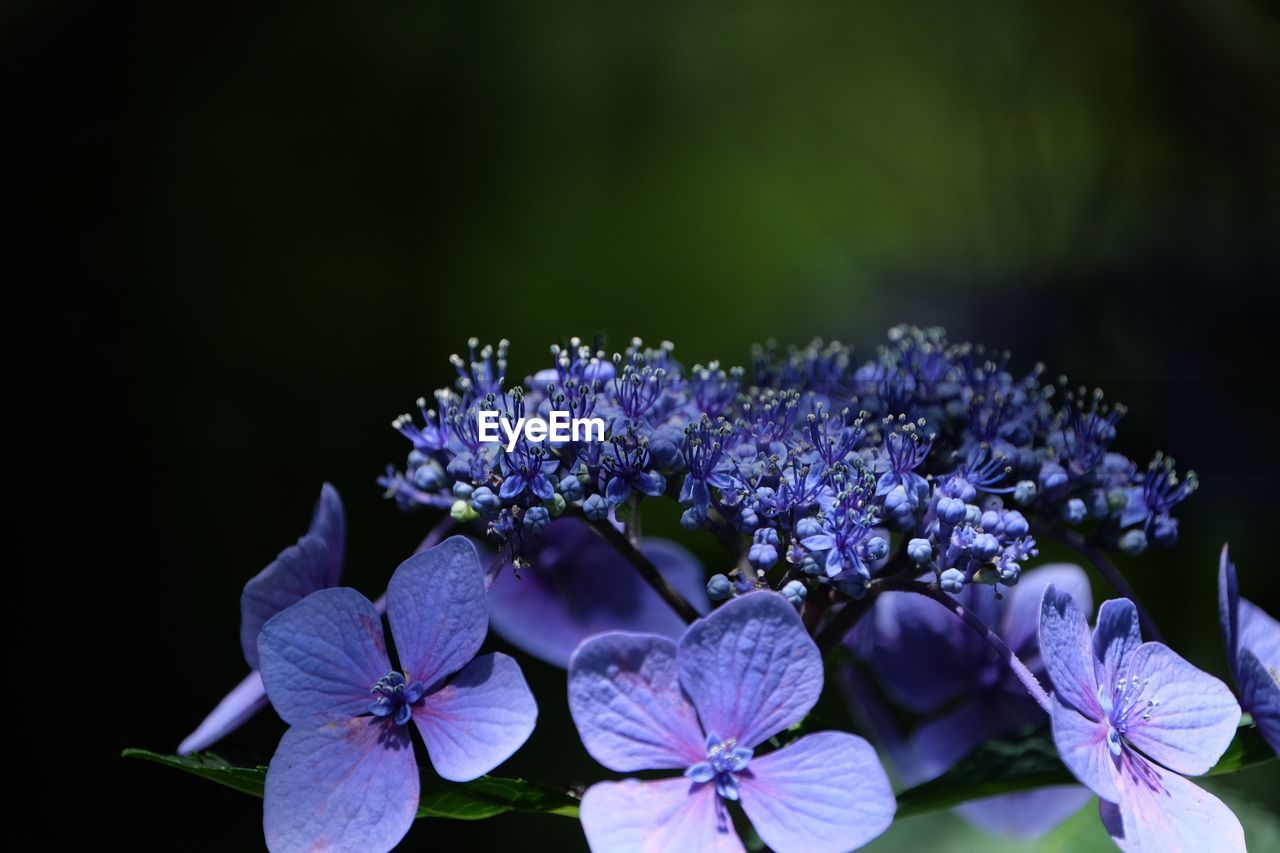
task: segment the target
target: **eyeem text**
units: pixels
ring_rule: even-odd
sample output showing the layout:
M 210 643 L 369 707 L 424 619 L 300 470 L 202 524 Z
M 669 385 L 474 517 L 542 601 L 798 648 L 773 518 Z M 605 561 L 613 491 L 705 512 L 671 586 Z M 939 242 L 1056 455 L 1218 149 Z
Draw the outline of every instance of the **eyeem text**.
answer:
M 555 442 L 578 441 L 603 441 L 605 437 L 605 421 L 601 418 L 571 418 L 568 412 L 552 411 L 549 420 L 536 416 L 518 418 L 513 425 L 508 418 L 493 410 L 481 410 L 478 414 L 479 440 L 483 442 L 503 442 L 507 452 L 512 452 L 521 435 L 533 442 L 540 442 L 549 439 Z M 505 442 L 499 433 L 499 427 L 505 436 Z

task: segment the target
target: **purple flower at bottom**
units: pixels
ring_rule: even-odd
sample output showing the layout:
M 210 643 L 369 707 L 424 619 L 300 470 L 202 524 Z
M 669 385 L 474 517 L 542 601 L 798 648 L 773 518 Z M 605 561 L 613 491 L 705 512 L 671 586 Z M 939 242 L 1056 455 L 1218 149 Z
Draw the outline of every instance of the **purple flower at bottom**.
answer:
M 262 627 L 269 619 L 317 590 L 335 586 L 340 582 L 345 544 L 345 517 L 340 497 L 332 485 L 324 483 L 307 533 L 279 554 L 273 562 L 246 583 L 241 598 L 241 617 L 240 638 L 242 653 L 251 671 L 247 677 L 222 700 L 193 733 L 179 745 L 178 754 L 183 755 L 207 748 L 239 727 L 268 704 L 258 668 L 257 639 Z
M 861 737 L 839 732 L 813 733 L 766 755 L 755 751 L 771 736 L 799 722 L 816 703 L 824 683 L 821 657 L 795 610 L 781 595 L 763 591 L 741 596 L 691 625 L 678 643 L 664 637 L 616 632 L 589 638 L 575 652 L 569 667 L 569 708 L 587 751 L 604 766 L 622 773 L 654 769 L 681 770 L 681 777 L 651 781 L 600 782 L 589 789 L 582 800 L 581 819 L 590 847 L 596 851 L 686 850 L 742 851 L 723 801 L 738 801 L 764 843 L 780 853 L 842 851 L 861 846 L 888 828 L 896 808 L 889 782 L 872 748 Z
M 533 730 L 538 710 L 517 663 L 503 653 L 475 657 L 487 633 L 488 617 L 483 574 L 474 546 L 460 536 L 411 557 L 398 567 L 387 588 L 387 613 L 399 657 L 399 669 L 391 667 L 379 615 L 373 604 L 351 588 L 321 589 L 269 620 L 257 641 L 262 677 L 272 705 L 289 726 L 269 764 L 264 790 L 264 834 L 271 851 L 330 850 L 386 851 L 402 838 L 416 816 L 420 778 L 407 725 L 412 719 L 424 741 L 434 770 L 446 780 L 467 781 L 484 774 L 514 754 Z
M 1203 775 L 1215 764 L 1234 737 L 1241 711 L 1229 689 L 1219 680 L 1199 670 L 1161 643 L 1141 641 L 1136 606 L 1126 598 L 1103 602 L 1093 634 L 1071 596 L 1048 587 L 1043 598 L 1039 628 L 1040 653 L 1054 687 L 1052 729 L 1059 756 L 1077 779 L 1100 796 L 1101 821 L 1119 847 L 1124 851 L 1245 850 L 1242 826 L 1227 806 L 1180 775 Z
M 1240 597 L 1236 569 L 1224 544 L 1220 557 L 1219 580 L 1219 608 L 1223 634 L 1233 678 L 1237 686 L 1242 708 L 1251 715 L 1260 732 L 1272 749 L 1280 753 L 1280 681 L 1276 680 L 1280 667 L 1280 623 L 1255 604 Z
M 888 754 L 895 756 L 905 784 L 916 785 L 941 775 L 984 742 L 1043 721 L 1043 711 L 984 639 L 932 599 L 906 592 L 885 592 L 878 596 L 870 617 L 861 621 L 846 643 L 864 656 L 886 694 L 899 705 L 927 718 L 907 739 L 886 729 L 878 737 L 899 741 L 886 745 Z M 1080 566 L 1052 563 L 1028 571 L 999 598 L 990 587 L 970 584 L 953 597 L 981 618 L 1022 659 L 1039 672 L 1039 651 L 1036 638 L 1042 594 L 1049 585 L 1069 591 L 1087 606 L 1091 600 L 1088 578 Z M 1067 785 L 997 796 L 968 803 L 956 809 L 965 819 L 988 831 L 1023 838 L 1042 836 L 1084 806 L 1092 795 L 1083 786 Z
M 495 579 L 488 593 L 493 629 L 513 646 L 554 665 L 565 669 L 576 646 L 589 636 L 613 630 L 639 631 L 679 638 L 686 626 L 681 618 L 644 581 L 619 553 L 580 520 L 559 518 L 539 537 L 528 566 L 519 573 L 504 571 Z M 644 538 L 640 549 L 699 613 L 710 609 L 702 567 L 688 551 L 671 541 Z

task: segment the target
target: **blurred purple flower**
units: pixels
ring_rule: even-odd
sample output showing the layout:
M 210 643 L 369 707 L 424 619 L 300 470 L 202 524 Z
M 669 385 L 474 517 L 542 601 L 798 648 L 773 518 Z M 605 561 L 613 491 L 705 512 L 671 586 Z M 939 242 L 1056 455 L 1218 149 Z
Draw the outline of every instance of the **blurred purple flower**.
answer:
M 474 546 L 463 537 L 453 537 L 408 559 L 395 572 L 387 588 L 387 612 L 402 670 L 390 665 L 378 611 L 364 596 L 349 588 L 321 589 L 268 621 L 258 641 L 263 680 L 274 708 L 289 726 L 269 764 L 264 791 L 264 833 L 270 850 L 389 850 L 405 835 L 417 810 L 420 780 L 407 725 L 412 719 L 422 737 L 436 773 L 448 780 L 467 781 L 484 774 L 508 758 L 525 742 L 535 725 L 538 710 L 517 663 L 503 653 L 475 657 L 487 633 L 488 619 L 483 573 Z
M 1219 610 L 1228 659 L 1243 709 L 1251 715 L 1260 732 L 1272 749 L 1280 753 L 1280 681 L 1276 680 L 1280 667 L 1280 623 L 1255 604 L 1239 596 L 1237 572 L 1224 544 L 1220 557 L 1219 580 Z
M 601 782 L 589 788 L 583 799 L 580 816 L 589 844 L 596 851 L 668 850 L 742 851 L 723 800 L 738 800 L 763 842 L 780 853 L 850 850 L 879 835 L 891 822 L 896 806 L 887 778 L 872 748 L 861 738 L 841 732 L 814 733 L 760 757 L 754 751 L 771 736 L 801 721 L 817 700 L 824 684 L 821 657 L 793 608 L 781 595 L 763 591 L 739 597 L 691 625 L 677 644 L 666 637 L 615 632 L 587 639 L 574 653 L 569 670 L 570 709 L 587 751 L 604 766 L 622 773 L 652 769 L 683 770 L 683 777 L 650 781 Z
M 528 566 L 521 569 L 518 577 L 510 570 L 500 573 L 490 589 L 491 620 L 495 631 L 514 646 L 555 666 L 566 667 L 575 648 L 585 638 L 611 630 L 646 632 L 678 639 L 686 627 L 681 618 L 645 583 L 632 566 L 586 524 L 573 518 L 554 521 L 542 534 Z M 702 567 L 692 555 L 675 543 L 649 538 L 641 542 L 641 550 L 700 613 L 710 608 Z
M 245 660 L 251 670 L 248 676 L 222 700 L 193 733 L 179 745 L 178 754 L 184 755 L 209 747 L 242 725 L 268 704 L 258 669 L 257 637 L 266 621 L 316 590 L 334 586 L 340 581 L 345 543 L 345 517 L 340 497 L 332 485 L 324 483 L 307 533 L 277 556 L 275 560 L 247 583 L 241 597 L 240 643 Z
M 955 616 L 923 596 L 902 592 L 885 592 L 878 597 L 871 618 L 864 620 L 850 637 L 850 643 L 865 657 L 883 689 L 896 703 L 917 714 L 936 714 L 889 753 L 899 755 L 899 769 L 907 784 L 915 785 L 939 776 L 983 742 L 1041 721 L 1044 713 L 986 641 Z M 968 584 L 955 598 L 990 626 L 1020 659 L 1032 662 L 1033 671 L 1040 672 L 1037 630 L 1042 593 L 1050 584 L 1070 592 L 1087 606 L 1092 599 L 1085 571 L 1072 564 L 1049 564 L 1024 573 L 1016 586 L 1007 589 L 1001 601 L 989 587 Z M 1091 796 L 1087 789 L 1071 785 L 987 798 L 956 809 L 964 818 L 986 830 L 1023 838 L 1041 836 L 1081 808 Z
M 1039 627 L 1040 651 L 1054 687 L 1053 735 L 1060 757 L 1078 780 L 1099 795 L 1102 822 L 1118 846 L 1124 851 L 1245 850 L 1242 827 L 1232 812 L 1220 801 L 1179 774 L 1200 775 L 1212 768 L 1233 739 L 1241 711 L 1226 684 L 1192 666 L 1162 643 L 1141 641 L 1137 610 L 1128 598 L 1103 602 L 1091 637 L 1085 618 L 1070 595 L 1050 586 L 1044 594 Z

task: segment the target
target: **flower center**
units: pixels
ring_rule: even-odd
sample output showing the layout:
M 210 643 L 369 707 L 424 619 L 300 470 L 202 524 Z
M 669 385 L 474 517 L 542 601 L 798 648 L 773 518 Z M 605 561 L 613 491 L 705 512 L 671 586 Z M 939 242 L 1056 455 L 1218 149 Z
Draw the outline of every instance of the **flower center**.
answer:
M 1112 754 L 1118 756 L 1122 745 L 1121 738 L 1125 733 L 1129 725 L 1135 722 L 1135 717 L 1145 722 L 1150 720 L 1153 712 L 1160 706 L 1160 700 L 1145 695 L 1151 679 L 1135 675 L 1127 679 L 1120 677 L 1113 691 L 1109 693 L 1105 685 L 1099 685 L 1098 697 L 1108 720 L 1108 745 Z
M 745 769 L 753 756 L 753 750 L 737 747 L 736 739 L 732 738 L 723 741 L 717 734 L 709 734 L 706 741 L 706 760 L 692 765 L 683 774 L 696 783 L 702 784 L 714 781 L 718 795 L 727 800 L 739 800 L 737 774 Z
M 425 692 L 425 688 L 419 681 L 407 685 L 405 674 L 393 671 L 379 678 L 370 691 L 378 697 L 369 707 L 369 711 L 375 716 L 393 718 L 396 725 L 402 726 L 408 723 L 412 713 L 411 706 L 421 698 Z

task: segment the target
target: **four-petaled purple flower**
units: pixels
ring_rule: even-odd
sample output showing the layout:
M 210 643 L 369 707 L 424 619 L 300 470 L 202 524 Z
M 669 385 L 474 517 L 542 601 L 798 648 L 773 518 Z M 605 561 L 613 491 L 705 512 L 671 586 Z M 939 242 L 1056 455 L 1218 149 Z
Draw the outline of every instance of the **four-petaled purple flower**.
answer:
M 569 671 L 569 707 L 588 753 L 605 766 L 621 773 L 653 769 L 683 770 L 684 776 L 654 781 L 600 782 L 589 789 L 582 800 L 581 821 L 590 846 L 597 851 L 652 851 L 663 850 L 742 851 L 742 845 L 732 828 L 724 800 L 738 800 L 763 842 L 780 853 L 842 851 L 860 846 L 887 829 L 897 807 L 885 773 L 869 743 L 849 733 L 825 732 L 806 736 L 765 756 L 755 752 L 771 736 L 799 722 L 816 703 L 824 683 L 821 657 L 793 608 L 781 595 L 763 591 L 739 597 L 691 625 L 678 643 L 664 637 L 613 632 L 588 639 L 574 652 Z
M 239 727 L 268 704 L 258 667 L 257 639 L 262 627 L 269 619 L 317 590 L 335 586 L 340 582 L 345 544 L 345 518 L 340 497 L 332 485 L 324 483 L 307 533 L 279 554 L 273 562 L 245 584 L 240 603 L 241 615 L 240 638 L 242 652 L 251 672 L 222 700 L 193 733 L 180 744 L 178 752 L 183 755 L 207 748 Z
M 1241 711 L 1226 684 L 1199 670 L 1161 643 L 1142 643 L 1135 606 L 1127 599 L 1107 600 L 1099 609 L 1096 629 L 1090 634 L 1085 618 L 1071 597 L 1050 586 L 1043 597 L 1038 640 L 1045 667 L 1054 686 L 1052 731 L 1059 755 L 1078 780 L 1099 795 L 1102 822 L 1118 845 L 1125 851 L 1246 850 L 1240 822 L 1224 804 L 1180 775 L 1203 775 L 1215 764 L 1234 737 Z
M 419 777 L 407 723 L 415 722 L 436 773 L 451 781 L 469 781 L 489 771 L 515 753 L 533 730 L 538 710 L 517 663 L 503 653 L 475 657 L 487 634 L 488 616 L 483 574 L 474 546 L 463 537 L 454 537 L 407 560 L 395 572 L 387 588 L 387 612 L 399 657 L 399 669 L 389 662 L 378 612 L 364 596 L 349 588 L 321 589 L 268 621 L 257 642 L 262 675 L 272 705 L 289 726 L 269 764 L 264 791 L 264 832 L 271 851 L 314 850 L 386 851 L 408 831 L 418 807 Z
M 1280 755 L 1280 658 L 1280 623 L 1255 604 L 1240 597 L 1236 569 L 1224 544 L 1220 557 L 1219 578 L 1219 611 L 1229 663 L 1243 709 L 1250 714 L 1267 743 Z

